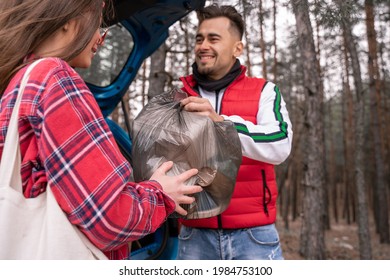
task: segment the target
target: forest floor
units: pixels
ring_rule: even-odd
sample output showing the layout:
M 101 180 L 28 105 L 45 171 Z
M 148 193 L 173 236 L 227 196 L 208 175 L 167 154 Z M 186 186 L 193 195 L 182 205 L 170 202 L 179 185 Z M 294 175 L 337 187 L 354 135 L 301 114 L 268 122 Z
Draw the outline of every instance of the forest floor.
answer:
M 358 228 L 356 223 L 348 224 L 343 220 L 341 220 L 337 223 L 333 221 L 331 223 L 331 229 L 326 231 L 325 235 L 326 251 L 327 260 L 360 260 L 359 247 Z M 305 259 L 299 254 L 301 223 L 303 221 L 299 218 L 294 221 L 289 220 L 289 229 L 285 228 L 283 219 L 279 218 L 277 224 L 283 251 L 284 258 L 287 260 L 300 260 Z M 373 260 L 390 260 L 390 244 L 380 244 L 379 235 L 375 233 L 375 229 L 374 225 L 370 225 L 372 257 Z

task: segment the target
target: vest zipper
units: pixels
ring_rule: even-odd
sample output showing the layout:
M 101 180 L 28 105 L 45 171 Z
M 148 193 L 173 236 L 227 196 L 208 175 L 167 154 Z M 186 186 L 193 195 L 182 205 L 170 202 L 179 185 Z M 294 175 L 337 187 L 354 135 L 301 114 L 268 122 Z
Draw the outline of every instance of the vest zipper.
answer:
M 268 216 L 269 216 L 268 207 L 267 207 L 269 203 L 271 200 L 271 192 L 268 186 L 267 185 L 265 171 L 263 168 L 261 171 L 262 172 L 263 188 L 263 203 L 264 213 Z M 268 195 L 268 200 L 267 197 L 267 193 Z
M 217 217 L 218 223 L 218 229 L 223 229 L 222 224 L 222 218 L 220 213 Z
M 240 72 L 237 76 L 225 89 L 224 92 L 221 102 L 221 104 L 219 110 L 220 111 L 214 110 L 220 115 L 221 115 L 223 111 L 222 110 L 223 104 L 223 100 L 225 96 L 227 91 L 231 88 L 233 84 L 235 84 L 238 77 L 242 75 L 243 71 L 242 68 Z M 219 91 L 218 92 L 219 94 Z
M 218 109 L 219 105 L 218 107 L 219 103 L 219 92 L 221 91 L 217 90 L 215 92 L 216 97 L 215 104 L 215 110 L 218 115 L 219 113 L 219 107 Z

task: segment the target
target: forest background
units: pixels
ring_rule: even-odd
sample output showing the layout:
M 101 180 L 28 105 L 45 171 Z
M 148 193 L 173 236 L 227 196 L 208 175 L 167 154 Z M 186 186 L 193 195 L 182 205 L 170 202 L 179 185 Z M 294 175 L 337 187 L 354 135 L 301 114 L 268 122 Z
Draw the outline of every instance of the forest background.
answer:
M 246 29 L 244 37 L 245 50 L 239 61 L 248 67 L 247 75 L 267 78 L 279 86 L 287 104 L 294 131 L 293 147 L 290 157 L 282 164 L 276 167 L 279 188 L 278 213 L 277 223 L 286 259 L 390 259 L 390 219 L 389 215 L 390 189 L 390 0 L 220 0 L 216 1 L 206 1 L 206 5 L 214 3 L 232 5 L 241 12 L 246 23 Z M 123 114 L 123 107 L 119 106 L 110 117 L 125 128 L 125 115 L 134 118 L 151 97 L 180 85 L 178 77 L 190 74 L 193 61 L 193 48 L 197 22 L 196 13 L 192 13 L 170 28 L 170 35 L 163 45 L 145 61 L 124 98 L 126 114 Z

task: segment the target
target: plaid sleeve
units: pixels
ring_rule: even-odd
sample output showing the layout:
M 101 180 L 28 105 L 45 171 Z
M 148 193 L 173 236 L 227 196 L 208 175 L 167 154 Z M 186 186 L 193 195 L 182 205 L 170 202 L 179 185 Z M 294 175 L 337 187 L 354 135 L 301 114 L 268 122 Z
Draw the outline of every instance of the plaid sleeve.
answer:
M 93 96 L 83 81 L 74 70 L 65 68 L 53 74 L 47 83 L 45 93 L 41 98 L 38 113 L 43 120 L 40 133 L 39 142 L 40 157 L 43 159 L 48 181 L 51 185 L 53 192 L 61 207 L 68 215 L 70 221 L 81 229 L 95 245 L 104 251 L 113 250 L 130 241 L 138 239 L 156 230 L 174 210 L 175 204 L 171 198 L 162 192 L 161 187 L 158 183 L 148 181 L 137 184 L 130 181 L 131 167 L 121 154 Z

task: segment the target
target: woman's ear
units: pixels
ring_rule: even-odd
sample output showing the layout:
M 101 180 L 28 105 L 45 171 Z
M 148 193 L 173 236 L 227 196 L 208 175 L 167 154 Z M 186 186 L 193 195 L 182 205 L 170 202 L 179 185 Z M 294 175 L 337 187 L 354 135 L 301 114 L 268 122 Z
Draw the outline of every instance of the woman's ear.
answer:
M 77 21 L 74 19 L 70 19 L 69 21 L 62 26 L 62 31 L 65 32 L 71 31 L 74 32 L 77 28 L 76 29 L 77 25 Z
M 241 55 L 243 51 L 243 42 L 241 41 L 237 41 L 234 46 L 234 51 L 233 53 L 234 57 L 238 57 L 241 56 Z
M 63 31 L 66 32 L 69 30 L 69 22 L 67 22 L 62 28 Z

